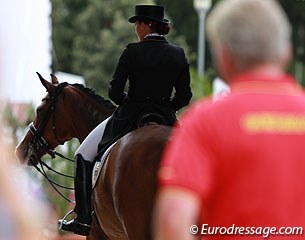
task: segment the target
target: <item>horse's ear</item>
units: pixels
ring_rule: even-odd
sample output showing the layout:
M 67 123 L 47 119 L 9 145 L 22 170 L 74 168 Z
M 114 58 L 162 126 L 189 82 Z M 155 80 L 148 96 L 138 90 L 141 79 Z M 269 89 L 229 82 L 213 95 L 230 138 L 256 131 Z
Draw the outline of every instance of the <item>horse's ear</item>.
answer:
M 51 72 L 50 77 L 51 75 L 52 84 L 59 84 L 57 77 L 53 74 Z
M 43 86 L 46 88 L 47 92 L 51 93 L 54 88 L 54 87 L 51 83 L 46 80 L 37 72 L 36 72 Z

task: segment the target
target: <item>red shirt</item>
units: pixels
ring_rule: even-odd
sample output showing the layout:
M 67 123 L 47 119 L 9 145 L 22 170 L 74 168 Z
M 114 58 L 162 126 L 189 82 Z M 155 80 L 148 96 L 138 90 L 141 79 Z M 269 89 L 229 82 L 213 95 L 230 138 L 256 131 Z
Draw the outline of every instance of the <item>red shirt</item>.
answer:
M 173 134 L 173 139 L 166 148 L 159 173 L 159 178 L 161 186 L 177 186 L 192 191 L 200 197 L 202 204 L 202 210 L 199 223 L 211 226 L 228 227 L 234 226 L 255 227 L 301 227 L 305 228 L 305 96 L 302 90 L 293 79 L 286 75 L 276 78 L 251 75 L 243 75 L 232 81 L 231 94 L 215 102 L 201 101 L 191 107 L 181 119 L 181 127 L 176 129 Z M 254 239 L 244 235 L 236 235 L 228 239 Z M 289 239 L 284 237 L 272 236 L 272 239 Z M 211 235 L 212 240 L 218 238 Z M 255 239 L 263 239 L 257 235 Z M 227 239 L 223 235 L 220 239 Z

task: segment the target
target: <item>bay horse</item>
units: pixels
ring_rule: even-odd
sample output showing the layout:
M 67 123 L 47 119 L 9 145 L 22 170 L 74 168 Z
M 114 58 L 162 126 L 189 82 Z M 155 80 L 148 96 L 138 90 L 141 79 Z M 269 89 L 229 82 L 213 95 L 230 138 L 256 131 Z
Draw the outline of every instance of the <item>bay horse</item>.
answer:
M 157 189 L 157 172 L 162 153 L 171 131 L 171 127 L 159 125 L 151 125 L 140 128 L 129 133 L 117 141 L 113 147 L 102 169 L 96 184 L 92 192 L 92 206 L 94 213 L 92 228 L 87 240 L 104 240 L 108 239 L 115 240 L 147 240 L 152 239 L 151 224 L 152 212 Z M 59 145 L 76 137 L 81 143 L 95 126 L 112 114 L 115 108 L 111 102 L 97 95 L 90 89 L 78 84 L 59 83 L 55 75 L 51 74 L 52 81 L 50 83 L 37 73 L 42 84 L 47 89 L 47 95 L 43 98 L 41 103 L 36 110 L 35 118 L 24 138 L 18 145 L 15 152 L 17 157 L 22 163 L 30 165 L 37 165 L 43 155 L 50 153 Z

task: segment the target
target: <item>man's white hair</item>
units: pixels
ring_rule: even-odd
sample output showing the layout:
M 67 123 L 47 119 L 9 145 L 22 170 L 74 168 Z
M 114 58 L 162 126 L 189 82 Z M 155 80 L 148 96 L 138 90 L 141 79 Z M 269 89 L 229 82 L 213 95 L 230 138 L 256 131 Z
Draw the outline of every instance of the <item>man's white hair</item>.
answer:
M 286 14 L 276 0 L 223 0 L 216 5 L 207 18 L 207 33 L 210 44 L 214 48 L 215 44 L 219 44 L 226 48 L 234 58 L 237 63 L 244 67 L 248 67 L 255 64 L 270 62 L 278 62 L 282 60 L 290 47 L 291 27 Z

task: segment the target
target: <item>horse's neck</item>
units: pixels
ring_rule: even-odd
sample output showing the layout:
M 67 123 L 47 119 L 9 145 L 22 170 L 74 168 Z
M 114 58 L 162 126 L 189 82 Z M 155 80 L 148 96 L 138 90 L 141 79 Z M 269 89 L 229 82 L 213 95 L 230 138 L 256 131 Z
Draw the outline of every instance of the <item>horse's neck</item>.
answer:
M 79 140 L 81 142 L 85 139 L 90 132 L 100 123 L 109 116 L 104 114 L 105 113 L 97 112 L 95 114 L 81 114 L 80 116 L 81 120 L 76 127 L 76 131 L 78 136 L 76 136 Z
M 113 108 L 109 108 L 101 103 L 89 97 L 87 97 L 78 101 L 73 104 L 73 108 L 74 108 L 71 121 L 73 122 L 73 134 L 72 132 L 73 137 L 78 139 L 81 143 L 85 139 L 90 132 L 100 123 L 104 120 L 111 115 L 114 110 Z

